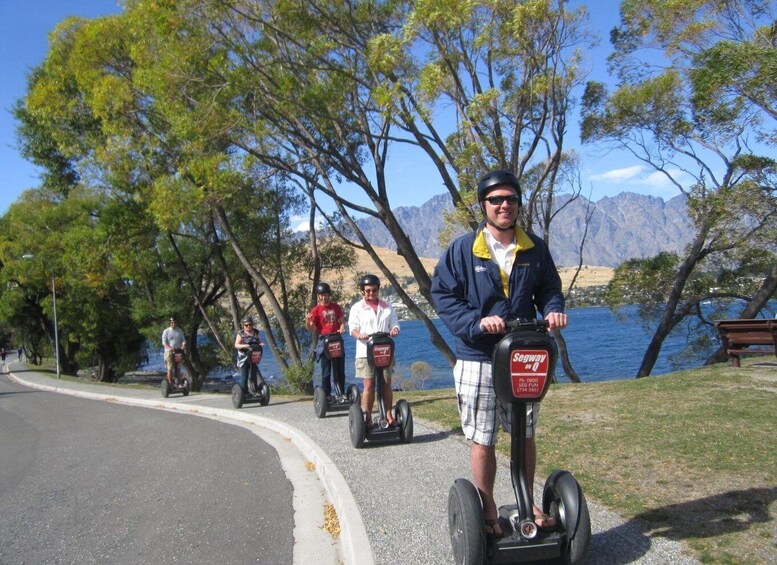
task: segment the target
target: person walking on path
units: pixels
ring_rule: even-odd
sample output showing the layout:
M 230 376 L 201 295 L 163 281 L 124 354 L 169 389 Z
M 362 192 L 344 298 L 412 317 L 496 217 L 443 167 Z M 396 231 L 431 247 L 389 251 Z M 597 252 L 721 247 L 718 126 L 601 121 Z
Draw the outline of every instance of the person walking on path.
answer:
M 164 350 L 164 359 L 167 372 L 167 380 L 171 387 L 174 386 L 173 377 L 175 366 L 175 361 L 173 353 L 175 349 L 186 350 L 186 342 L 184 332 L 178 325 L 176 317 L 170 317 L 170 326 L 163 331 L 162 336 L 162 343 Z
M 504 535 L 497 518 L 497 507 L 493 494 L 496 466 L 497 413 L 503 426 L 509 431 L 511 406 L 498 403 L 493 387 L 491 362 L 493 349 L 506 331 L 506 321 L 519 318 L 535 319 L 539 310 L 547 321 L 551 330 L 565 327 L 567 323 L 560 278 L 547 246 L 541 238 L 523 231 L 516 223 L 522 203 L 519 179 L 510 171 L 496 170 L 483 177 L 477 187 L 478 200 L 485 219 L 475 231 L 457 238 L 443 254 L 434 271 L 431 291 L 437 313 L 454 337 L 457 360 L 453 371 L 463 432 L 470 441 L 470 464 L 473 482 L 480 492 L 483 502 L 487 533 L 494 538 Z M 527 406 L 526 466 L 529 488 L 532 495 L 536 460 L 536 446 L 534 434 L 538 419 L 539 403 Z M 553 527 L 554 521 L 534 505 L 535 522 L 539 528 Z
M 324 353 L 324 337 L 329 334 L 336 333 L 345 334 L 345 319 L 343 311 L 339 304 L 331 301 L 331 287 L 326 283 L 319 283 L 316 287 L 317 304 L 306 316 L 306 328 L 317 336 L 317 345 L 314 352 L 316 359 L 319 360 L 321 371 L 321 385 L 327 397 L 332 397 L 332 373 L 333 363 L 337 363 L 339 370 L 334 373 L 340 377 L 337 384 L 342 394 L 345 390 L 345 356 L 343 355 L 333 360 L 328 358 Z
M 21 347 L 20 346 L 17 350 L 17 359 L 20 363 L 21 362 L 23 361 L 23 357 L 24 349 Z
M 393 307 L 387 302 L 379 298 L 380 281 L 378 277 L 369 273 L 360 279 L 360 287 L 363 298 L 352 306 L 349 312 L 348 324 L 350 335 L 356 339 L 355 366 L 356 377 L 363 379 L 362 408 L 366 415 L 366 422 L 372 422 L 371 414 L 375 398 L 375 375 L 367 360 L 367 341 L 371 334 L 378 332 L 386 332 L 392 337 L 397 336 L 400 331 L 398 317 Z M 385 404 L 389 426 L 393 426 L 395 422 L 392 411 L 393 399 L 391 380 L 395 363 L 393 359 L 391 364 L 384 369 L 384 387 L 382 393 Z

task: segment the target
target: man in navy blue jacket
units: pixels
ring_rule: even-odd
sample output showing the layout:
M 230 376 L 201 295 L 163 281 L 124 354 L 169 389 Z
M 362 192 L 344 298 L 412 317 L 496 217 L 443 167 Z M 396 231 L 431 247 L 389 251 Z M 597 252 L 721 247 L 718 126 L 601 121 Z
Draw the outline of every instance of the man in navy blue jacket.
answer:
M 503 534 L 497 518 L 497 507 L 493 497 L 496 463 L 495 448 L 498 416 L 505 429 L 509 427 L 510 407 L 497 402 L 492 382 L 491 359 L 494 347 L 506 332 L 506 321 L 519 318 L 534 319 L 539 311 L 549 323 L 550 330 L 567 326 L 560 278 L 547 246 L 541 238 L 525 232 L 516 224 L 521 205 L 521 192 L 518 178 L 510 171 L 498 170 L 485 175 L 478 184 L 478 200 L 486 220 L 476 230 L 453 241 L 436 266 L 432 283 L 432 293 L 437 313 L 454 337 L 457 357 L 454 376 L 463 431 L 471 442 L 470 461 L 473 480 L 483 500 L 487 535 L 500 538 Z M 529 487 L 532 491 L 536 459 L 536 445 L 534 440 L 539 404 L 529 405 L 527 412 L 526 468 Z M 534 505 L 535 523 L 542 528 L 553 527 L 554 521 Z

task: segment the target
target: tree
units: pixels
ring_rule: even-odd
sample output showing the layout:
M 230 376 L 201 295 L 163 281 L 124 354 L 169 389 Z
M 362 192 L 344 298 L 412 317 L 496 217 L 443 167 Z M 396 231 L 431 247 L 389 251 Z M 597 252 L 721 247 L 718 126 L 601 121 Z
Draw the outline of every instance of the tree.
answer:
M 774 146 L 774 74 L 768 74 L 775 61 L 774 7 L 772 3 L 730 0 L 722 2 L 702 1 L 686 4 L 659 1 L 635 2 L 628 0 L 621 4 L 622 25 L 611 34 L 615 49 L 610 61 L 621 83 L 611 95 L 602 84 L 589 83 L 584 97 L 583 140 L 589 142 L 608 142 L 629 152 L 667 178 L 687 199 L 689 215 L 697 231 L 684 256 L 661 255 L 651 260 L 626 262 L 616 273 L 609 290 L 610 304 L 614 307 L 639 297 L 643 315 L 650 311 L 658 322 L 636 377 L 649 376 L 666 336 L 689 315 L 703 316 L 699 305 L 705 301 L 742 297 L 752 315 L 767 303 L 768 293 L 734 288 L 753 264 L 748 260 L 759 255 L 764 289 L 773 288 L 775 256 L 774 240 L 777 215 L 777 162 L 769 156 Z M 641 55 L 652 49 L 664 54 L 660 64 Z M 727 65 L 735 63 L 738 72 L 728 73 Z M 746 74 L 758 79 L 743 80 Z
M 293 365 L 301 365 L 293 315 L 301 316 L 297 289 L 286 283 L 301 270 L 295 243 L 288 237 L 288 217 L 296 205 L 294 195 L 284 190 L 281 182 L 271 182 L 273 174 L 249 156 L 233 154 L 224 132 L 232 118 L 221 99 L 200 107 L 191 103 L 201 92 L 209 100 L 212 83 L 175 88 L 186 71 L 188 80 L 209 66 L 208 58 L 181 41 L 165 44 L 158 36 L 138 41 L 156 21 L 141 9 L 123 14 L 91 21 L 69 20 L 59 26 L 49 55 L 38 74 L 43 77 L 29 90 L 25 110 L 48 128 L 58 150 L 79 161 L 79 167 L 93 173 L 117 217 L 130 211 L 137 221 L 120 226 L 129 231 L 118 245 L 125 272 L 144 291 L 135 297 L 149 300 L 149 308 L 134 308 L 151 341 L 157 343 L 159 323 L 173 310 L 180 314 L 189 339 L 195 391 L 215 358 L 202 359 L 196 337 L 204 322 L 222 353 L 221 359 L 231 358 L 233 337 L 243 312 L 235 296 L 247 289 L 262 320 L 270 320 L 263 312 L 268 307 L 281 336 L 277 342 L 274 328 L 266 323 L 264 329 L 279 360 L 288 357 Z M 70 122 L 80 116 L 92 129 L 72 145 Z M 219 304 L 228 283 L 231 294 L 229 314 Z M 139 241 L 146 244 L 145 252 L 134 257 L 131 250 Z M 189 305 L 181 304 L 182 289 L 191 301 Z M 229 317 L 231 332 L 220 321 Z M 165 265 L 161 273 L 152 266 Z M 236 254 L 228 253 L 227 241 Z
M 571 99 L 570 92 L 581 79 L 575 47 L 583 41 L 579 26 L 585 12 L 567 12 L 564 2 L 537 1 L 522 3 L 453 3 L 440 12 L 431 2 L 412 5 L 351 2 L 342 3 L 297 1 L 277 3 L 182 2 L 164 12 L 155 6 L 156 27 L 167 31 L 169 44 L 187 42 L 186 52 L 210 53 L 206 74 L 197 78 L 198 83 L 215 85 L 207 98 L 190 96 L 188 100 L 200 109 L 208 107 L 209 101 L 229 91 L 231 115 L 243 126 L 228 129 L 229 142 L 270 167 L 285 171 L 292 178 L 297 178 L 333 230 L 339 227 L 323 210 L 322 201 L 328 200 L 347 226 L 344 234 L 367 251 L 413 314 L 424 321 L 436 346 L 452 361 L 453 355 L 423 311 L 405 294 L 391 272 L 381 262 L 352 219 L 353 213 L 377 217 L 392 235 L 426 299 L 430 300 L 430 279 L 391 208 L 391 188 L 387 179 L 391 166 L 391 147 L 400 144 L 410 145 L 425 155 L 456 203 L 465 202 L 459 187 L 474 187 L 474 180 L 488 168 L 499 166 L 513 168 L 522 176 L 529 168 L 540 168 L 526 194 L 531 205 L 523 222 L 530 228 L 540 193 L 551 208 Z M 438 108 L 453 108 L 437 119 Z

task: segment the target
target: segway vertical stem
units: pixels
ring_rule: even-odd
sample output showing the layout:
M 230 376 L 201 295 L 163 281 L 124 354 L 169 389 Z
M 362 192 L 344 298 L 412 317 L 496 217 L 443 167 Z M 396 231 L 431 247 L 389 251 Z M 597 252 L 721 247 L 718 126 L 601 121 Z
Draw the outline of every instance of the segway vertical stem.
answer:
M 519 402 L 513 405 L 512 416 L 511 452 L 513 456 L 510 461 L 511 479 L 517 503 L 518 516 L 521 522 L 533 518 L 533 503 L 527 478 L 525 441 L 522 441 L 518 438 L 525 438 L 526 430 L 526 421 L 527 403 Z

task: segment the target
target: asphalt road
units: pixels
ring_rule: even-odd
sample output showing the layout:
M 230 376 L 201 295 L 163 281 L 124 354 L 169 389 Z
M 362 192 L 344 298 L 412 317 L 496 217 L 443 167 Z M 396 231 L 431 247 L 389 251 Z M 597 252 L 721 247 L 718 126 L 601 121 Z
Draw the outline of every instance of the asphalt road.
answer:
M 283 470 L 276 450 L 246 429 L 197 417 L 99 402 L 30 389 L 12 383 L 4 376 L 0 378 L 0 563 L 245 563 L 292 564 L 293 536 L 292 487 Z

